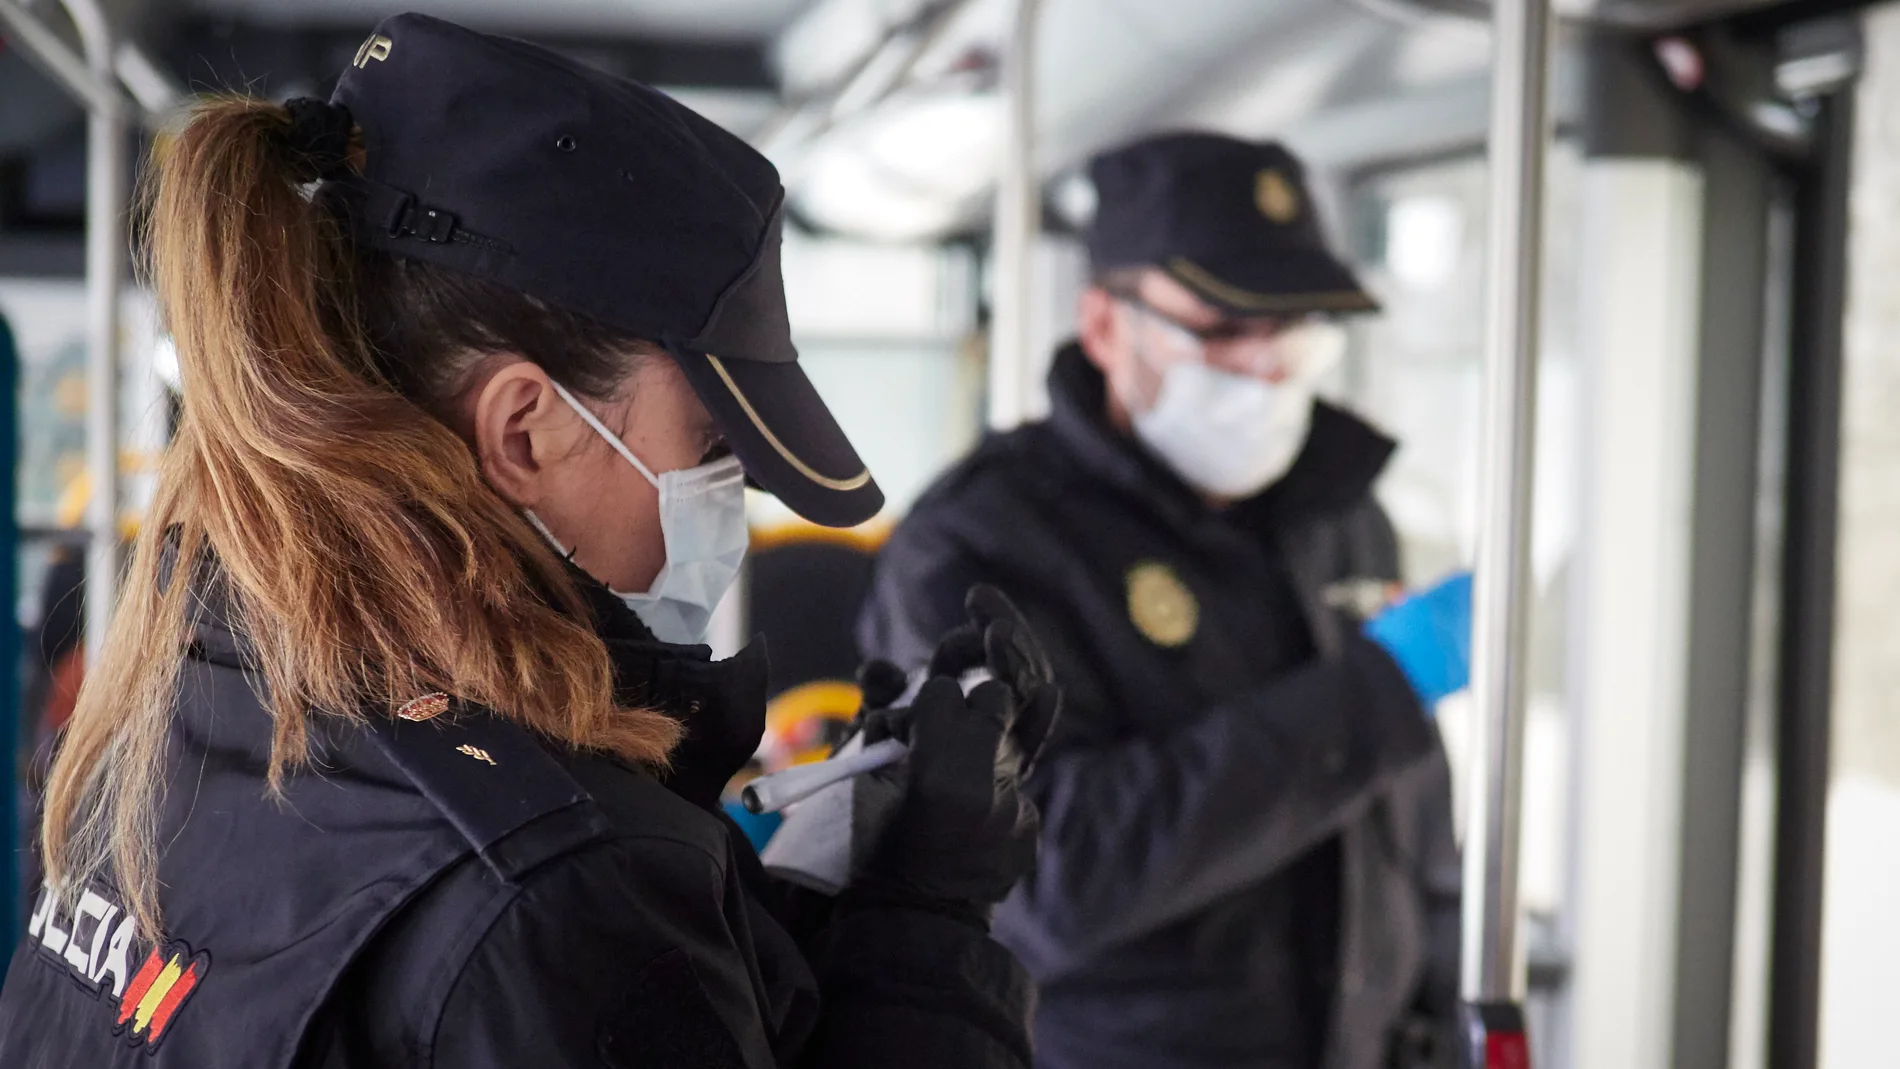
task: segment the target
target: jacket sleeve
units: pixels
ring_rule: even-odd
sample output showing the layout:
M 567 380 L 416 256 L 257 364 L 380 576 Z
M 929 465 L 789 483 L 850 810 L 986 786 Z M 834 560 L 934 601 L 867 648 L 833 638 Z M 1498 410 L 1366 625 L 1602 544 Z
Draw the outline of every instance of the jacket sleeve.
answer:
M 914 525 L 886 548 L 858 633 L 865 653 L 910 665 L 923 660 L 938 637 L 960 619 L 962 592 L 975 581 L 999 582 L 1024 612 L 1055 664 L 1064 692 L 1064 718 L 1030 785 L 1043 827 L 1037 868 L 997 912 L 996 930 L 1041 982 L 1063 974 L 1099 950 L 1155 931 L 1271 874 L 1355 819 L 1401 775 L 1436 751 L 1436 733 L 1398 668 L 1383 651 L 1354 633 L 1346 636 L 1340 656 L 1306 665 L 1233 700 L 1208 709 L 1168 734 L 1129 737 L 1104 727 L 1114 698 L 1104 692 L 1059 614 L 1035 594 L 1036 585 L 995 574 L 947 533 Z
M 994 578 L 949 546 L 940 546 L 932 533 L 910 527 L 901 529 L 878 556 L 872 585 L 856 625 L 860 655 L 888 660 L 907 670 L 925 664 L 944 635 L 965 621 L 964 600 L 971 585 Z
M 823 1010 L 800 1065 L 812 1069 L 1029 1069 L 1031 1062 L 1027 1023 L 1032 987 L 1020 963 L 992 939 L 980 920 L 889 902 L 858 902 L 846 891 L 816 962 Z
M 1398 776 L 1433 752 L 1436 734 L 1395 664 L 1371 643 L 1352 635 L 1339 659 L 1310 664 L 1202 715 L 1175 732 L 1065 750 L 1046 756 L 1031 786 L 1042 815 L 1043 839 L 1037 868 L 1002 907 L 996 923 L 1039 980 L 1059 975 L 1103 948 L 1146 934 L 1264 878 L 1357 818 Z
M 1450 768 L 1441 751 L 1417 770 L 1413 791 L 1416 804 L 1411 810 L 1417 823 L 1412 835 L 1416 844 L 1415 879 L 1425 905 L 1428 930 L 1427 959 L 1418 997 L 1418 1009 L 1424 1016 L 1441 1021 L 1453 1021 L 1457 1014 L 1461 943 L 1461 855 L 1455 838 Z
M 649 839 L 634 849 L 605 846 L 554 863 L 500 903 L 452 979 L 432 1033 L 431 1057 L 408 1063 L 458 1069 L 500 1069 L 528 1064 L 559 1069 L 765 1069 L 776 1063 L 756 993 L 756 968 L 747 939 L 732 926 L 734 913 L 717 888 L 735 889 L 716 859 L 688 844 Z
M 748 848 L 734 854 L 744 879 L 771 919 L 753 924 L 755 938 L 767 924 L 779 928 L 801 948 L 819 985 L 818 1013 L 795 1064 L 820 1069 L 1029 1069 L 1027 1028 L 1030 982 L 1018 961 L 989 937 L 986 918 L 915 900 L 848 890 L 835 899 L 769 876 Z M 807 1034 L 795 1023 L 787 1030 Z
M 882 658 L 908 670 L 925 665 L 944 636 L 967 621 L 964 601 L 970 589 L 981 582 L 996 585 L 1014 601 L 1056 667 L 1065 707 L 1102 708 L 1109 699 L 1098 680 L 1074 667 L 1088 662 L 1072 641 L 1068 630 L 1060 625 L 1061 615 L 1035 595 L 1041 585 L 1024 575 L 1010 574 L 966 552 L 951 536 L 913 518 L 905 525 L 879 555 L 873 582 L 857 624 L 858 651 L 865 658 Z

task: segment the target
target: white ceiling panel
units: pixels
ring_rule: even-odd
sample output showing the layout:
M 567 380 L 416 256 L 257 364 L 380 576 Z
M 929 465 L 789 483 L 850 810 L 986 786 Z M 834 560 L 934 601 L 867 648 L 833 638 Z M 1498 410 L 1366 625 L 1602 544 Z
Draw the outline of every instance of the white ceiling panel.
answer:
M 778 113 L 780 103 L 774 94 L 757 91 L 660 85 L 656 87 L 707 119 L 742 137 L 751 137 Z
M 397 11 L 414 10 L 484 29 L 555 34 L 599 33 L 692 41 L 753 40 L 772 36 L 785 27 L 810 0 L 522 0 L 193 0 L 195 10 L 284 25 L 360 22 L 367 26 Z

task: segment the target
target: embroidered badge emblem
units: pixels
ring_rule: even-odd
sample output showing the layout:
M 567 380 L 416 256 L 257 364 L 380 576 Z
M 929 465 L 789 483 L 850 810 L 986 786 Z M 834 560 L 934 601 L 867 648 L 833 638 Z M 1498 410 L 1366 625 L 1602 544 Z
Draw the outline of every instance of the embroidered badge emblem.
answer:
M 1171 648 L 1184 645 L 1191 640 L 1198 627 L 1198 601 L 1169 565 L 1158 561 L 1143 561 L 1130 568 L 1126 577 L 1128 609 L 1131 620 L 1144 637 L 1159 646 Z
M 393 41 L 387 36 L 373 34 L 362 43 L 353 59 L 353 65 L 358 68 L 366 68 L 371 61 L 386 61 L 393 50 Z
M 1255 204 L 1265 217 L 1276 224 L 1287 224 L 1298 218 L 1301 208 L 1300 195 L 1289 180 L 1279 170 L 1270 168 L 1257 173 L 1255 184 Z
M 154 1047 L 162 1040 L 171 1022 L 200 985 L 210 967 L 209 952 L 200 951 L 194 954 L 186 944 L 174 941 L 162 944 L 150 952 L 121 999 L 115 1028 L 132 1044 Z
M 430 720 L 440 715 L 447 710 L 450 704 L 450 696 L 441 692 L 432 692 L 408 701 L 396 710 L 395 716 L 400 719 L 413 722 L 422 722 Z

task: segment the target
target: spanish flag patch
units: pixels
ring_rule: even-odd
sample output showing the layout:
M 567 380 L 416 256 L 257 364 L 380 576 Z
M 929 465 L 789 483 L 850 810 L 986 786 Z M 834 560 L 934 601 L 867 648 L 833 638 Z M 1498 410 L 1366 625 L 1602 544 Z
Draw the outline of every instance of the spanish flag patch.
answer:
M 115 1029 L 134 1045 L 155 1046 L 162 1040 L 174 1017 L 195 991 L 209 970 L 209 953 L 201 951 L 195 954 L 182 942 L 169 942 L 154 948 L 147 956 L 120 999 Z
M 130 1045 L 154 1050 L 167 1033 L 180 1010 L 202 984 L 211 967 L 211 955 L 176 940 L 161 943 L 140 960 L 136 924 L 108 890 L 89 886 L 64 901 L 44 885 L 25 935 L 38 952 L 38 961 L 69 975 L 113 1013 L 114 1031 Z

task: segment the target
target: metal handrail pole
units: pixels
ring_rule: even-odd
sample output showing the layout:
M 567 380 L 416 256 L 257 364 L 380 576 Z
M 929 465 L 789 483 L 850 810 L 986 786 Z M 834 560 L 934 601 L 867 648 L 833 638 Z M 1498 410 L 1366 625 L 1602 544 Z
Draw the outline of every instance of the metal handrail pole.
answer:
M 1040 184 L 1035 163 L 1035 57 L 1041 0 L 1016 0 L 1012 46 L 1004 63 L 1003 77 L 1007 130 L 997 193 L 992 246 L 992 291 L 988 387 L 990 426 L 1004 429 L 1021 421 L 1027 413 L 1028 373 L 1030 362 L 1033 256 L 1041 222 Z
M 886 99 L 908 80 L 917 63 L 942 37 L 973 0 L 939 0 L 921 7 L 909 20 L 888 30 L 881 40 L 850 64 L 847 71 L 834 81 L 830 89 L 811 98 L 789 101 L 763 124 L 753 138 L 762 152 L 782 165 L 798 150 L 830 131 L 840 120 L 867 110 Z M 896 57 L 887 63 L 887 55 Z
M 1478 778 L 1469 796 L 1465 857 L 1462 994 L 1470 1003 L 1515 1003 L 1522 998 L 1524 969 L 1519 936 L 1519 849 L 1524 739 L 1537 370 L 1544 166 L 1549 134 L 1547 92 L 1551 26 L 1550 0 L 1496 0 L 1490 146 L 1490 220 L 1480 499 L 1475 587 L 1472 680 L 1477 726 L 1472 748 Z
M 88 664 L 96 663 L 116 600 L 122 552 L 118 528 L 119 490 L 120 302 L 129 254 L 125 220 L 128 196 L 127 111 L 116 91 L 94 102 L 88 118 L 86 256 L 88 343 L 88 397 L 87 450 L 91 489 L 87 525 L 91 533 L 87 551 L 84 636 Z M 88 69 L 101 84 L 116 85 L 113 30 L 96 0 L 62 0 L 80 33 Z
M 50 29 L 15 0 L 0 0 L 0 25 L 29 58 L 89 110 L 98 108 L 117 93 L 114 82 L 100 80 L 82 57 L 74 52 Z

